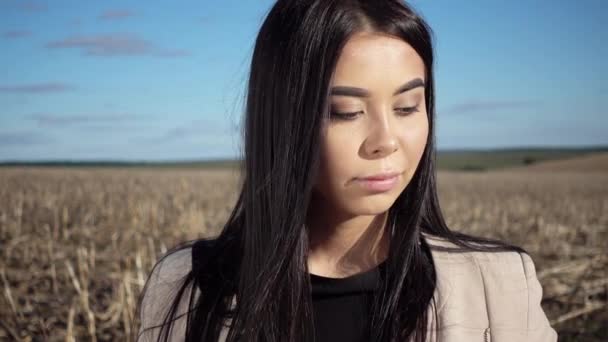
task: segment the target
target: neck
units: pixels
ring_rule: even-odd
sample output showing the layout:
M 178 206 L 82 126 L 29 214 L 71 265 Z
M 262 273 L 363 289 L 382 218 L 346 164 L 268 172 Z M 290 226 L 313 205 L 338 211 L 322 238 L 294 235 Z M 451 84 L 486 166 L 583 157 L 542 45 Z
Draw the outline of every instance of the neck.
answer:
M 316 208 L 307 221 L 309 240 L 308 268 L 310 273 L 331 277 L 344 277 L 371 269 L 386 259 L 388 255 L 389 241 L 389 236 L 385 228 L 388 216 L 386 212 L 375 215 L 365 215 L 342 217 L 332 216 L 324 210 Z

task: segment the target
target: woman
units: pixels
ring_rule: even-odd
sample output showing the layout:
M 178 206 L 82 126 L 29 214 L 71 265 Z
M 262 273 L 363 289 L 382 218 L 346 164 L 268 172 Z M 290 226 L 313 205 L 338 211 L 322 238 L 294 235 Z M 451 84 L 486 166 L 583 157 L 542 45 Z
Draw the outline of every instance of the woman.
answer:
M 271 9 L 258 34 L 251 63 L 246 106 L 243 184 L 235 207 L 218 237 L 190 242 L 171 251 L 157 263 L 145 287 L 140 308 L 141 325 L 140 341 L 490 341 L 554 341 L 558 340 L 540 305 L 542 292 L 531 257 L 523 249 L 500 242 L 453 232 L 445 224 L 437 197 L 435 161 L 433 53 L 430 27 L 409 7 L 400 0 L 371 1 L 357 0 L 279 0 Z

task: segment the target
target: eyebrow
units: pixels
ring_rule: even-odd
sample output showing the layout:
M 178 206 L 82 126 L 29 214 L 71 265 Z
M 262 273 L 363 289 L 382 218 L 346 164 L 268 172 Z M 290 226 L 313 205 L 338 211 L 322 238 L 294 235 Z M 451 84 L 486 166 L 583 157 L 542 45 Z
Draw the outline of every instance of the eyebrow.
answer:
M 331 89 L 330 95 L 341 96 L 364 97 L 370 97 L 370 92 L 367 90 L 362 88 L 343 86 L 336 86 Z M 420 78 L 416 78 L 409 81 L 397 88 L 393 95 L 394 96 L 418 87 L 424 87 L 424 81 Z

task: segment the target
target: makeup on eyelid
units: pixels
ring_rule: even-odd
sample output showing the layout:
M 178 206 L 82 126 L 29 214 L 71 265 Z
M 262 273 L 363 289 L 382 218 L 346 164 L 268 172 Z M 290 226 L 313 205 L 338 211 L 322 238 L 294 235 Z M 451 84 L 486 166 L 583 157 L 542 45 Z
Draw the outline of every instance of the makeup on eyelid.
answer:
M 343 114 L 351 114 L 357 112 L 363 111 L 365 109 L 356 109 L 358 105 L 354 105 L 347 103 L 340 103 L 340 101 L 330 104 L 331 111 L 332 113 Z M 399 105 L 395 106 L 394 110 L 413 109 L 418 109 L 421 103 L 422 94 L 417 92 L 413 97 L 409 98 L 413 104 Z
M 353 120 L 359 115 L 363 113 L 363 111 L 338 111 L 330 110 L 330 116 L 332 119 L 349 120 Z M 393 109 L 398 112 L 398 115 L 403 117 L 408 116 L 415 113 L 419 111 L 419 104 L 414 106 L 408 107 L 400 107 Z

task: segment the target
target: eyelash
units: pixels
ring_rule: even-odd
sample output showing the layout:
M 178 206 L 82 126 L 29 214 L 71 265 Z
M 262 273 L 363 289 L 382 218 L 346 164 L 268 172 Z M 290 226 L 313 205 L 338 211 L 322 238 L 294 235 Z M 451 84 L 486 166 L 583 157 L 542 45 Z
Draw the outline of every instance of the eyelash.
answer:
M 329 114 L 333 117 L 331 118 L 336 118 L 340 120 L 353 120 L 356 118 L 357 114 L 361 113 L 360 111 L 358 112 L 344 113 L 332 112 Z M 406 116 L 418 111 L 418 106 L 413 106 L 415 107 L 405 107 L 395 108 L 400 111 L 405 112 L 402 116 Z

